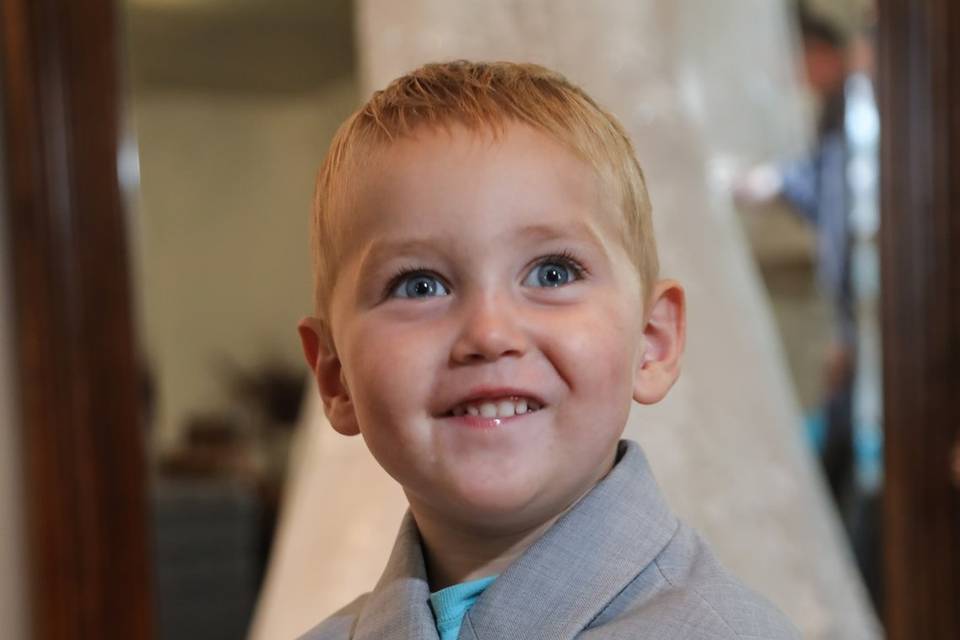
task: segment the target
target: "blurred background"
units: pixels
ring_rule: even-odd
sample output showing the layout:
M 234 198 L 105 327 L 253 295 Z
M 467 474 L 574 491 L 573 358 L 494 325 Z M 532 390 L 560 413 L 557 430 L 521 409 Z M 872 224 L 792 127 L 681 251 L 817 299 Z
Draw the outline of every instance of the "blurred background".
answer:
M 120 571 L 119 590 L 136 589 L 136 627 L 162 639 L 294 638 L 377 579 L 404 505 L 394 486 L 364 460 L 361 444 L 334 441 L 313 398 L 294 326 L 312 311 L 308 220 L 314 177 L 335 129 L 374 89 L 424 61 L 461 57 L 532 60 L 559 69 L 622 118 L 633 138 L 650 185 L 665 274 L 685 282 L 690 298 L 691 336 L 685 377 L 665 406 L 632 417 L 626 434 L 642 441 L 673 506 L 706 534 L 725 562 L 792 616 L 808 638 L 884 638 L 885 582 L 883 525 L 884 435 L 880 276 L 880 114 L 876 103 L 878 15 L 874 0 L 702 0 L 581 3 L 330 0 L 125 0 L 104 6 L 107 45 L 99 69 L 118 70 L 106 94 L 114 103 L 116 210 L 124 212 L 112 237 L 126 261 L 125 294 L 92 282 L 85 286 L 124 308 L 130 331 L 107 338 L 128 341 L 126 386 L 115 387 L 137 424 L 108 455 L 109 465 L 72 466 L 80 480 L 60 479 L 81 497 L 68 518 L 83 534 L 79 549 L 126 546 L 124 559 L 80 561 L 78 582 Z M 10 620 L 11 638 L 46 637 L 53 623 L 37 622 L 38 595 L 58 593 L 56 543 L 37 542 L 37 532 L 57 528 L 32 506 L 31 481 L 48 446 L 67 459 L 85 448 L 5 427 L 0 444 L 0 521 L 6 522 L 0 558 L 0 619 Z M 69 28 L 85 20 L 45 0 L 32 8 L 12 1 L 5 10 L 5 157 L 10 224 L 0 225 L 0 256 L 36 254 L 22 239 L 30 194 L 19 171 L 41 165 L 56 179 L 59 164 L 11 155 L 31 123 L 43 131 L 36 146 L 59 144 L 51 119 L 72 117 L 48 106 L 34 118 L 9 97 L 25 88 L 44 96 L 44 62 L 70 49 Z M 12 426 L 57 400 L 55 385 L 44 402 L 25 392 L 24 362 L 22 329 L 28 314 L 0 314 L 0 423 Z M 110 539 L 112 506 L 88 514 L 82 501 L 115 490 L 128 519 L 142 519 L 141 543 Z M 47 25 L 58 38 L 59 54 L 15 46 L 22 25 Z M 62 595 L 75 617 L 60 629 L 97 629 L 97 602 Z M 25 300 L 25 279 L 4 265 L 3 300 Z M 65 64 L 61 78 L 69 96 L 95 91 Z M 61 374 L 74 381 L 85 369 L 66 357 Z M 15 73 L 19 63 L 38 70 L 34 85 Z M 60 325 L 34 325 L 36 344 Z M 51 189 L 50 210 L 74 196 Z M 76 120 L 62 138 L 87 130 Z M 106 448 L 107 431 L 89 450 Z M 107 308 L 84 321 L 113 317 Z M 65 255 L 52 239 L 44 251 Z M 732 522 L 750 522 L 749 536 Z M 38 561 L 49 573 L 35 578 Z
M 265 570 L 287 468 L 288 451 L 308 381 L 295 323 L 311 312 L 312 267 L 305 241 L 315 173 L 336 128 L 360 102 L 351 1 L 316 2 L 308 0 L 179 2 L 136 0 L 123 4 L 127 93 L 126 116 L 130 207 L 136 221 L 135 285 L 149 415 L 147 450 L 153 474 L 156 591 L 159 638 L 239 638 L 247 631 Z

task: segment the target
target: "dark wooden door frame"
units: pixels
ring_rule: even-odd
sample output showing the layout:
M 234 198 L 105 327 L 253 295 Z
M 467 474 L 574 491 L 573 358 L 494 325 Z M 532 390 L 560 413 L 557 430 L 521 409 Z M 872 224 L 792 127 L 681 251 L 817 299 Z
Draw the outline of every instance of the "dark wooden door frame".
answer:
M 881 246 L 885 437 L 884 547 L 886 592 L 885 620 L 890 640 L 960 638 L 960 479 L 951 477 L 951 456 L 960 444 L 960 38 L 960 3 L 955 0 L 880 0 L 879 7 L 879 101 L 882 119 Z
M 6 211 L 15 307 L 13 311 L 19 382 L 32 628 L 34 639 L 152 638 L 152 620 L 144 472 L 144 439 L 139 423 L 138 386 L 127 262 L 125 218 L 116 170 L 118 123 L 118 16 L 112 0 L 0 0 L 2 74 L 8 198 Z

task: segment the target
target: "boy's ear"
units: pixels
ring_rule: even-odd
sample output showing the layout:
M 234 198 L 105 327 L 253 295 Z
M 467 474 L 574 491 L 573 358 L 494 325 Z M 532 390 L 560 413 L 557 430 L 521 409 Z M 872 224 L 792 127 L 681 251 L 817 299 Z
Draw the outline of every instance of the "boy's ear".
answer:
M 680 372 L 680 362 L 685 343 L 685 297 L 684 290 L 678 282 L 671 280 L 664 280 L 656 283 L 648 299 L 649 308 L 643 333 L 644 351 L 638 362 L 634 378 L 633 399 L 642 404 L 652 404 L 661 400 L 676 381 Z
M 352 436 L 360 433 L 350 394 L 342 374 L 341 362 L 333 346 L 332 338 L 321 320 L 314 317 L 305 317 L 297 326 L 307 363 L 316 380 L 326 415 L 334 429 L 344 435 Z

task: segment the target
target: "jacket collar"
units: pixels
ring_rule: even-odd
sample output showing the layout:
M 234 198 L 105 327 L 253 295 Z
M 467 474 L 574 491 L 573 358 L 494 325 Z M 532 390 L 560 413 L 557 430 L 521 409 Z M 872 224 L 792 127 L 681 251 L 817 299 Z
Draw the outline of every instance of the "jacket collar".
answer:
M 419 533 L 411 513 L 407 511 L 402 521 L 398 535 L 386 567 L 376 586 L 366 599 L 358 618 L 353 636 L 354 640 L 439 640 L 434 617 L 429 605 L 430 593 Z
M 509 638 L 547 638 L 562 640 L 574 637 L 659 554 L 673 535 L 679 524 L 660 495 L 645 455 L 634 441 L 620 441 L 618 462 L 607 476 L 538 540 L 491 585 L 468 614 L 464 624 L 478 640 Z
M 624 440 L 619 445 L 617 462 L 609 474 L 499 576 L 466 615 L 460 637 L 473 640 L 490 640 L 506 638 L 548 638 L 562 640 L 575 637 L 620 591 L 662 551 L 679 525 L 661 496 L 647 461 L 638 444 Z M 434 619 L 428 603 L 429 588 L 416 524 L 408 511 L 383 576 L 366 601 L 356 627 L 355 640 L 438 639 Z

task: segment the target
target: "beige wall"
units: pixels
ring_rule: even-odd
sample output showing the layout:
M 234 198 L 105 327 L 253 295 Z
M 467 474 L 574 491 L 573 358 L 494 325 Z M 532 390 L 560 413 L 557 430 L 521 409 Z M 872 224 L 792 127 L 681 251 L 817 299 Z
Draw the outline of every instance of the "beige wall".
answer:
M 5 211 L 0 210 L 0 619 L 3 629 L 2 636 L 10 640 L 25 640 L 28 636 L 28 607 L 23 527 L 24 521 L 22 489 L 19 421 L 17 413 L 15 369 L 12 319 L 13 297 Z M 6 173 L 0 158 L 0 208 L 5 207 L 6 201 L 5 186 L 2 181 Z M 4 149 L 2 133 L 0 129 L 0 149 Z
M 155 378 L 158 394 L 155 434 L 160 447 L 175 442 L 185 417 L 191 411 L 230 408 L 218 367 L 225 358 L 245 366 L 275 355 L 297 367 L 303 362 L 294 325 L 311 307 L 311 279 L 308 246 L 308 217 L 315 170 L 337 125 L 356 105 L 356 90 L 349 76 L 313 93 L 252 95 L 206 90 L 172 90 L 140 91 L 133 96 L 132 107 L 140 154 L 140 199 L 134 206 L 136 213 L 140 331 Z

